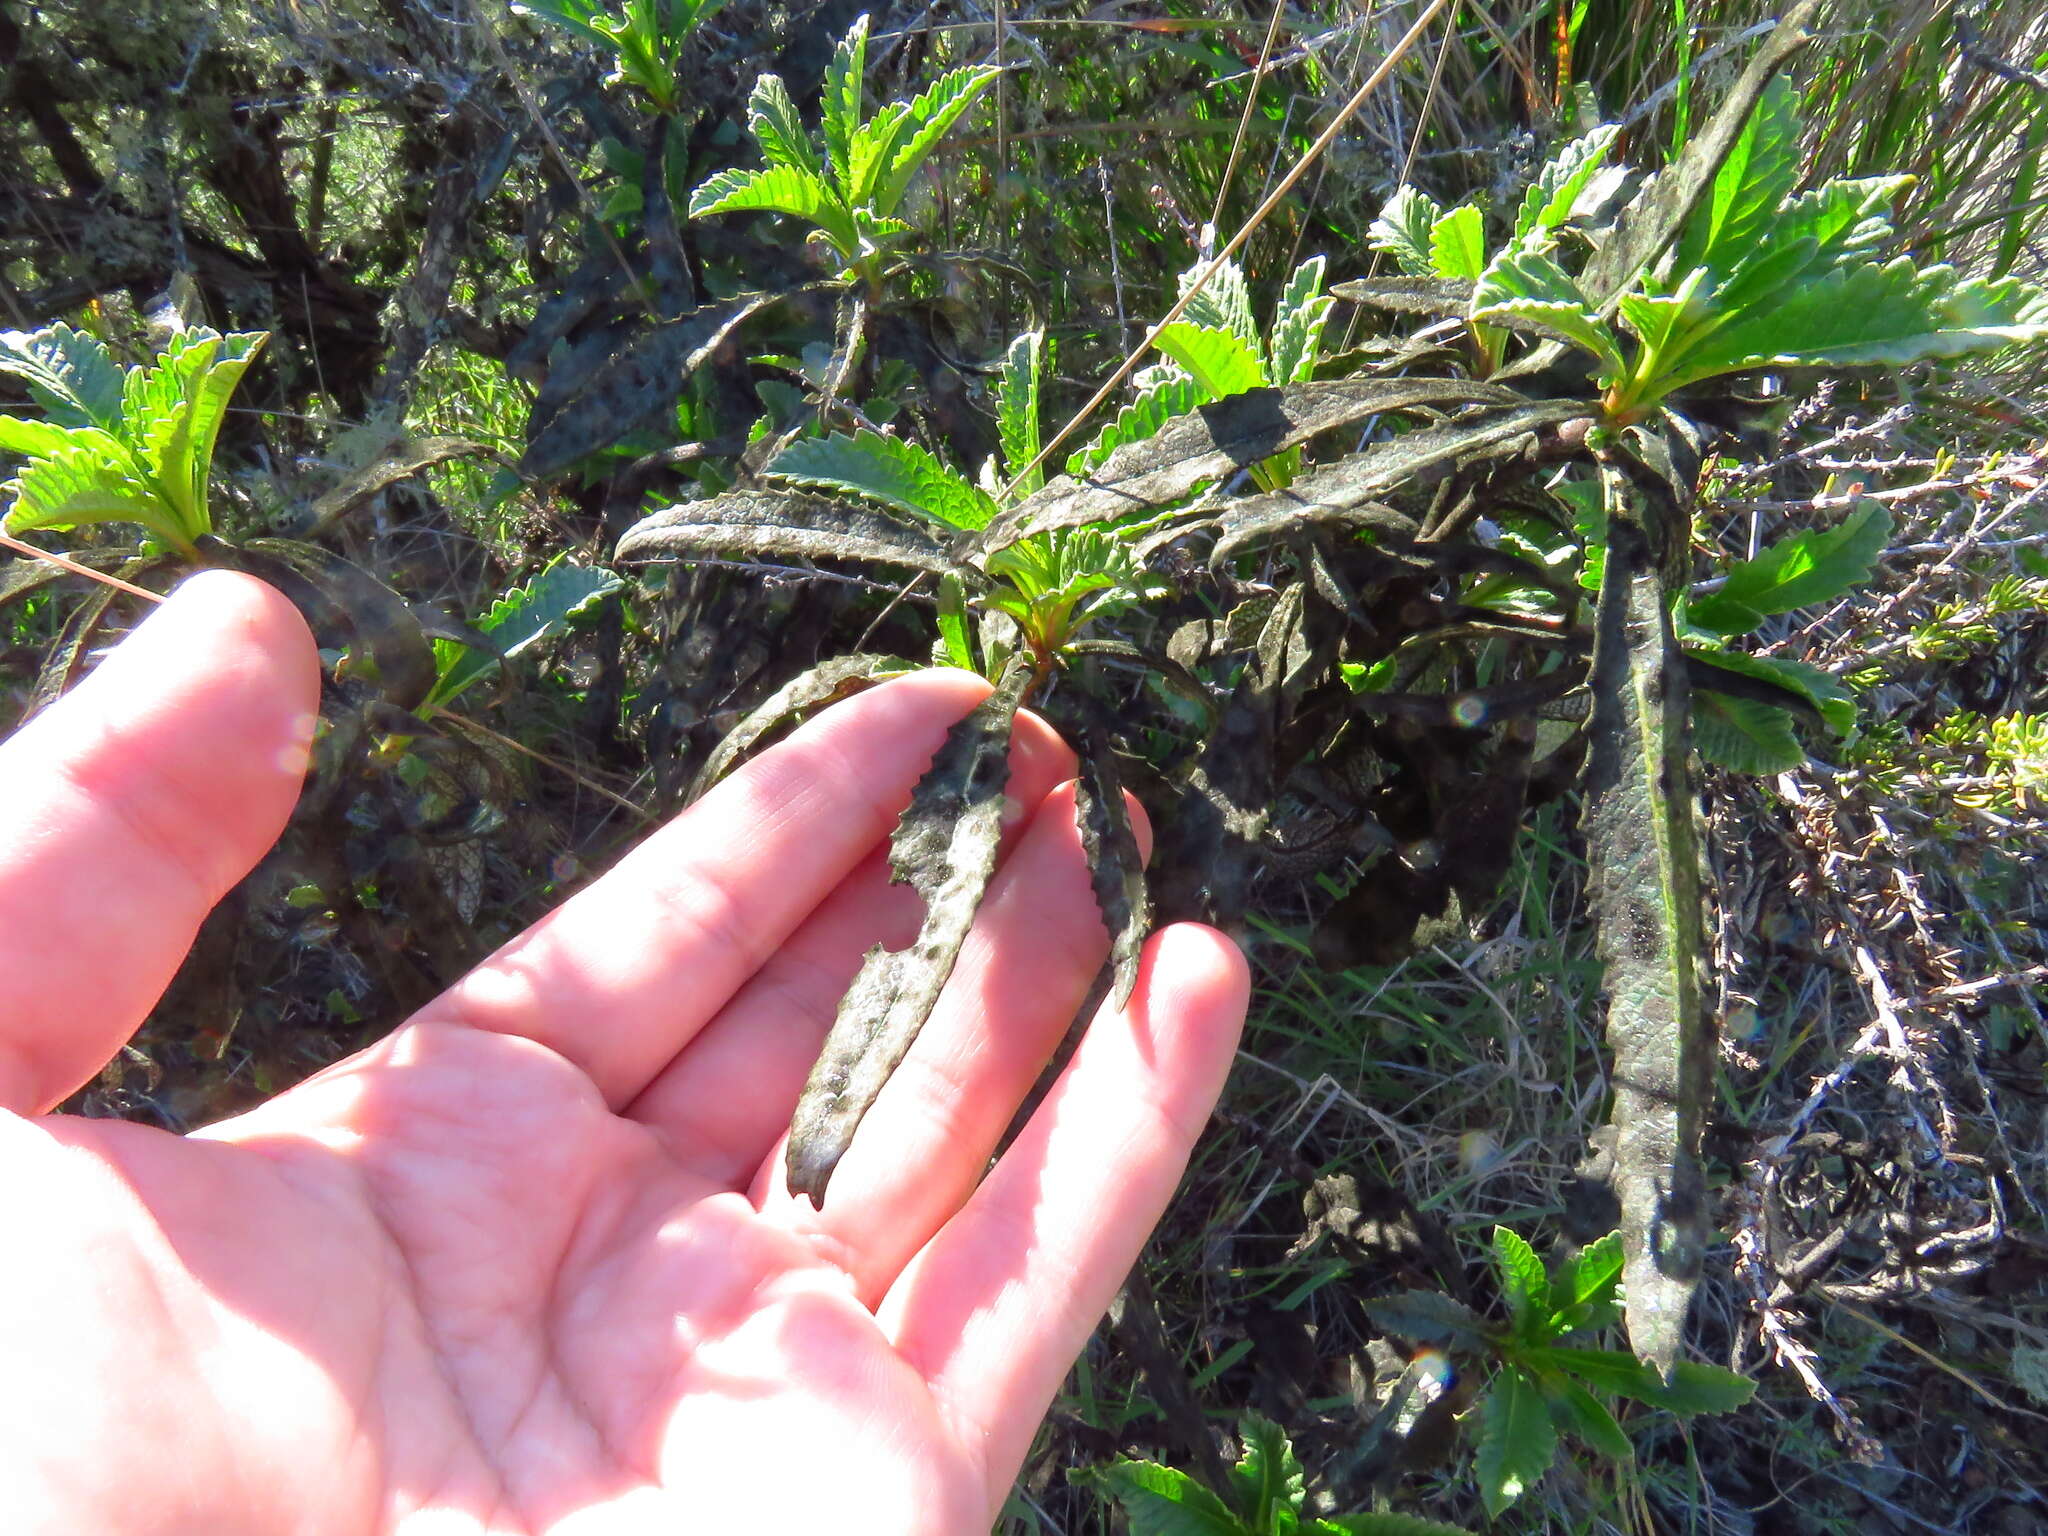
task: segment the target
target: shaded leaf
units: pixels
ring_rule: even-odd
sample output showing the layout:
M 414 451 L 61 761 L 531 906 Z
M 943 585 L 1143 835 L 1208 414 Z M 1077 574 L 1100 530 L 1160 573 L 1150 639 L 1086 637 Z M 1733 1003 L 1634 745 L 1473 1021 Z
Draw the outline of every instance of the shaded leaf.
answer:
M 973 66 L 949 71 L 910 102 L 906 127 L 896 134 L 874 184 L 872 204 L 886 214 L 900 205 L 911 180 L 936 145 L 1001 73 L 994 66 Z M 869 201 L 866 191 L 857 185 L 849 191 L 851 202 Z
M 16 554 L 0 565 L 0 606 L 29 595 L 55 582 L 76 575 L 73 571 L 52 561 Z M 104 549 L 85 548 L 70 552 L 67 557 L 72 563 L 96 570 L 111 569 L 137 561 L 133 549 Z
M 833 175 L 846 184 L 852 142 L 861 125 L 869 17 L 863 13 L 853 22 L 846 35 L 835 46 L 825 73 L 821 104 L 821 126 Z
M 1397 1337 L 1413 1342 L 1483 1349 L 1493 1330 L 1484 1318 L 1468 1306 L 1438 1291 L 1413 1290 L 1364 1302 L 1364 1309 L 1374 1322 Z
M 61 322 L 33 332 L 0 331 L 0 373 L 20 378 L 52 424 L 62 427 L 95 427 L 117 433 L 122 423 L 125 371 L 96 337 Z
M 1304 1496 L 1305 1473 L 1282 1427 L 1260 1415 L 1248 1412 L 1240 1420 L 1243 1453 L 1229 1473 L 1231 1500 L 1249 1530 L 1262 1536 L 1283 1530 L 1286 1517 L 1297 1516 Z
M 113 586 L 95 583 L 70 613 L 53 641 L 46 648 L 26 716 L 41 711 L 62 695 L 81 673 L 103 625 L 107 622 L 114 599 L 122 594 Z M 120 574 L 132 582 L 141 572 L 132 567 Z
M 936 574 L 967 573 L 942 543 L 925 530 L 846 502 L 793 493 L 734 490 L 706 500 L 680 503 L 649 515 L 627 531 L 618 544 L 615 558 L 621 561 L 728 554 L 838 560 L 899 565 Z
M 1131 1536 L 1245 1536 L 1244 1527 L 1220 1498 L 1186 1473 L 1153 1462 L 1120 1461 L 1089 1473 L 1087 1478 L 1115 1498 L 1129 1520 Z
M 571 564 L 561 555 L 525 585 L 505 593 L 477 623 L 477 629 L 493 646 L 489 651 L 453 638 L 432 641 L 438 680 L 420 707 L 423 713 L 446 705 L 509 659 L 562 632 L 569 622 L 624 584 L 617 574 L 604 568 Z
M 911 885 L 924 901 L 924 918 L 916 939 L 904 950 L 871 949 L 845 997 L 795 1109 L 787 1151 L 788 1188 L 821 1208 L 829 1180 L 863 1118 L 923 1027 L 959 955 L 995 865 L 1009 765 L 1008 752 L 1014 718 L 1033 673 L 1019 661 L 992 694 L 954 726 L 919 784 L 891 839 L 891 867 L 897 881 Z
M 774 479 L 856 495 L 958 531 L 983 528 L 997 511 L 994 499 L 964 476 L 946 466 L 922 446 L 863 428 L 853 435 L 800 438 L 779 454 L 763 472 Z
M 1496 1375 L 1480 1408 L 1475 1470 L 1488 1516 L 1498 1519 L 1508 1506 L 1537 1484 L 1548 1471 L 1556 1452 L 1556 1437 L 1549 1411 L 1540 1390 L 1515 1367 L 1505 1367 Z
M 1692 1361 L 1676 1361 L 1668 1376 L 1653 1365 L 1617 1350 L 1547 1346 L 1527 1351 L 1526 1358 L 1538 1368 L 1568 1372 L 1598 1390 L 1686 1416 L 1733 1411 L 1747 1403 L 1754 1395 L 1756 1382 L 1727 1369 Z
M 936 620 L 945 654 L 950 664 L 963 670 L 978 671 L 966 600 L 965 585 L 958 573 L 949 571 L 939 579 Z
M 1810 664 L 1787 657 L 1764 657 L 1731 650 L 1687 647 L 1688 672 L 1696 689 L 1746 696 L 1732 685 L 1731 672 L 1745 682 L 1762 682 L 1769 697 L 1756 700 L 1794 710 L 1840 735 L 1847 735 L 1855 726 L 1856 710 L 1854 697 L 1830 674 Z
M 1618 1231 L 1583 1246 L 1559 1271 L 1553 1284 L 1553 1300 L 1560 1314 L 1571 1308 L 1611 1302 L 1621 1277 L 1624 1260 L 1623 1246 Z
M 1694 696 L 1692 715 L 1694 746 L 1706 761 L 1734 772 L 1756 775 L 1781 773 L 1799 766 L 1807 758 L 1793 728 L 1792 718 L 1785 710 L 1751 700 L 1703 691 Z
M 1467 1529 L 1416 1516 L 1389 1512 L 1385 1513 L 1362 1513 L 1325 1518 L 1303 1527 L 1310 1536 L 1471 1536 Z
M 609 352 L 595 368 L 579 373 L 552 369 L 535 402 L 529 425 L 529 441 L 520 461 L 520 472 L 530 478 L 545 478 L 612 444 L 654 414 L 672 411 L 687 376 L 696 370 L 742 321 L 786 294 L 749 294 L 707 305 L 677 319 L 652 327 L 624 348 Z
M 1612 1412 L 1577 1381 L 1565 1376 L 1557 1376 L 1545 1381 L 1542 1386 L 1556 1430 L 1573 1435 L 1612 1460 L 1624 1466 L 1633 1464 L 1634 1448 Z
M 887 678 L 920 670 L 913 662 L 887 655 L 853 653 L 829 659 L 793 678 L 745 716 L 722 739 L 693 780 L 687 797 L 691 802 L 699 798 L 743 760 L 769 734 L 801 714 L 827 706 Z
M 253 539 L 235 546 L 208 535 L 198 545 L 207 564 L 243 571 L 277 587 L 301 610 L 315 634 L 341 637 L 355 654 L 357 663 L 373 670 L 382 700 L 402 710 L 415 710 L 428 695 L 437 677 L 432 647 L 420 617 L 406 599 L 365 568 L 318 545 L 283 539 Z

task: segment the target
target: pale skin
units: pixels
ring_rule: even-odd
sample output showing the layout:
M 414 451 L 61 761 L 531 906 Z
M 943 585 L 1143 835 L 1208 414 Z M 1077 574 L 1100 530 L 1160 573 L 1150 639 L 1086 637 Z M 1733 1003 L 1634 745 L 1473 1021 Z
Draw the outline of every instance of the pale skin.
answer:
M 384 1040 L 247 1114 L 190 1135 L 47 1113 L 115 1053 L 171 977 L 206 911 L 277 837 L 299 790 L 318 693 L 317 658 L 291 605 L 246 577 L 210 573 L 191 580 L 71 694 L 0 746 L 0 1528 L 13 1532 L 568 1533 L 817 1530 L 964 1536 L 989 1529 L 1051 1398 L 1165 1207 L 1230 1063 L 1248 992 L 1243 960 L 1220 934 L 1183 924 L 1151 938 L 1131 1005 L 1097 1014 L 1069 1068 L 991 1173 L 986 1162 L 1087 987 L 1106 946 L 1072 825 L 1071 752 L 1039 720 L 1022 721 L 1013 755 L 1014 821 L 989 899 L 931 1024 L 864 1124 L 819 1213 L 784 1189 L 781 1139 L 808 1064 L 865 949 L 915 931 L 915 895 L 887 882 L 885 834 L 946 730 L 987 688 L 964 673 L 925 673 L 838 704 L 745 768 Z

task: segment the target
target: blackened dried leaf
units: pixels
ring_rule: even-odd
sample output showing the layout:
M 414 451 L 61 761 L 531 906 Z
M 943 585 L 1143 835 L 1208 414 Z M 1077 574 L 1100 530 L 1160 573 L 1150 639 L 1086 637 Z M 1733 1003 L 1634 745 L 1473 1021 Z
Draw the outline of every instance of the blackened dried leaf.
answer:
M 76 575 L 74 571 L 52 561 L 19 555 L 0 567 L 0 606 L 35 592 L 52 583 Z M 108 549 L 81 549 L 67 552 L 66 557 L 73 565 L 82 565 L 94 570 L 114 570 L 136 558 L 132 547 Z
M 860 691 L 888 676 L 919 670 L 914 663 L 893 656 L 858 653 L 832 658 L 794 677 L 734 726 L 719 743 L 692 783 L 687 798 L 693 802 L 731 771 L 764 737 L 798 713 L 826 706 Z
M 522 474 L 535 479 L 547 477 L 620 439 L 646 419 L 673 404 L 685 380 L 747 316 L 785 295 L 749 294 L 706 305 L 681 318 L 653 327 L 621 347 L 597 337 L 585 344 L 615 347 L 595 365 L 553 369 L 537 397 L 529 425 L 529 443 L 519 465 Z
M 1632 203 L 1591 260 L 1579 284 L 1604 316 L 1612 316 L 1622 294 L 1677 238 L 1711 187 L 1769 81 L 1810 38 L 1807 27 L 1819 8 L 1820 0 L 1800 0 L 1788 11 L 1734 83 L 1711 119 L 1691 137 L 1676 162 L 1659 174 L 1646 194 Z
M 1172 816 L 1161 839 L 1160 911 L 1170 918 L 1202 919 L 1230 931 L 1241 920 L 1260 841 L 1271 813 L 1277 691 L 1254 668 L 1247 668 L 1186 776 Z
M 1519 451 L 1543 426 L 1585 413 L 1583 402 L 1560 400 L 1535 403 L 1415 430 L 1315 470 L 1285 489 L 1232 502 L 1219 519 L 1221 531 L 1211 559 L 1222 562 L 1250 545 L 1299 524 L 1320 523 L 1389 524 L 1388 509 L 1372 506 L 1378 498 L 1410 486 L 1419 479 L 1470 463 Z M 1402 531 L 1413 532 L 1413 522 L 1393 513 Z
M 917 938 L 903 951 L 872 948 L 846 994 L 793 1115 L 787 1154 L 788 1187 L 821 1208 L 829 1180 L 862 1119 L 919 1034 L 950 975 L 996 864 L 1013 722 L 1032 674 L 1028 664 L 1014 663 L 996 690 L 951 729 L 891 837 L 891 864 L 897 880 L 911 885 L 924 900 L 925 916 Z
M 1648 532 L 1641 525 L 1642 501 L 1620 466 L 1608 461 L 1601 466 L 1609 510 L 1609 543 L 1597 614 L 1592 672 L 1591 754 L 1582 822 L 1587 840 L 1591 900 L 1608 995 L 1607 1039 L 1613 1056 L 1614 1183 L 1622 1208 L 1626 1328 L 1636 1353 L 1668 1375 L 1678 1351 L 1707 1236 L 1704 1185 L 1697 1152 L 1712 1068 L 1699 978 L 1704 952 L 1695 807 L 1689 783 L 1686 674 Z
M 1474 284 L 1471 280 L 1408 276 L 1389 276 L 1355 280 L 1335 285 L 1330 290 L 1332 296 L 1394 312 L 1434 317 L 1464 317 L 1470 307 Z
M 975 543 L 981 551 L 999 550 L 1027 533 L 1153 512 L 1184 498 L 1200 484 L 1263 460 L 1324 432 L 1376 414 L 1475 404 L 1510 405 L 1522 398 L 1488 383 L 1454 379 L 1350 378 L 1252 390 L 1171 419 L 1155 435 L 1119 448 L 1083 480 L 1062 475 L 989 525 Z
M 1104 732 L 1092 726 L 1082 731 L 1078 742 L 1080 771 L 1076 786 L 1077 820 L 1097 904 L 1112 941 L 1110 959 L 1115 979 L 1110 1001 L 1119 1009 L 1129 1004 L 1136 982 L 1141 950 L 1151 922 L 1143 859 L 1125 800 L 1114 752 Z
M 853 503 L 793 492 L 741 490 L 661 509 L 636 524 L 621 538 L 615 556 L 620 560 L 720 555 L 837 560 L 893 564 L 940 575 L 958 573 L 974 587 L 984 583 L 979 572 L 962 567 L 941 541 L 922 529 Z
M 54 702 L 73 682 L 82 670 L 85 657 L 108 616 L 112 601 L 119 593 L 119 589 L 95 582 L 93 588 L 70 614 L 46 654 L 33 691 L 28 713 L 37 712 Z
M 1070 640 L 1063 649 L 1067 655 L 1096 655 L 1113 658 L 1156 673 L 1162 682 L 1203 712 L 1205 719 L 1213 724 L 1218 708 L 1213 691 L 1197 677 L 1181 659 L 1173 654 L 1173 642 L 1169 642 L 1167 654 L 1144 650 L 1128 642 L 1097 637 Z

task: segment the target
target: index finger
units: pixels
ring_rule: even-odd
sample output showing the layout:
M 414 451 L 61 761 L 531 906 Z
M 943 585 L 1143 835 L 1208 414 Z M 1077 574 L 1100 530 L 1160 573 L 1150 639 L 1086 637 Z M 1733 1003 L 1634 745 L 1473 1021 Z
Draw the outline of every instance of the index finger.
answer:
M 533 1039 L 581 1068 L 616 1109 L 640 1092 L 888 833 L 951 727 L 990 691 L 987 682 L 963 670 L 937 669 L 884 683 L 822 712 L 782 743 L 750 762 L 632 852 L 600 880 L 491 956 L 418 1016 Z M 1019 714 L 1011 745 L 1012 784 L 1045 787 L 1074 771 L 1070 749 L 1036 716 Z

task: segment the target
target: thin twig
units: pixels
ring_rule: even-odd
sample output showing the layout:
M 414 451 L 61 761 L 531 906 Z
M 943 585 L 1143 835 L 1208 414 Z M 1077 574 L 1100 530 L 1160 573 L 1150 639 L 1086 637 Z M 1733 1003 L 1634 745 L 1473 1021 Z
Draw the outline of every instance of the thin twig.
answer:
M 119 578 L 92 569 L 55 552 L 39 548 L 5 534 L 0 534 L 0 545 L 14 550 L 24 556 L 42 561 L 154 603 L 162 603 L 165 599 L 163 594 L 155 593 Z

